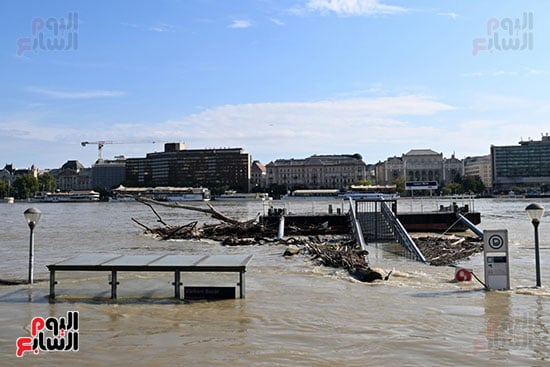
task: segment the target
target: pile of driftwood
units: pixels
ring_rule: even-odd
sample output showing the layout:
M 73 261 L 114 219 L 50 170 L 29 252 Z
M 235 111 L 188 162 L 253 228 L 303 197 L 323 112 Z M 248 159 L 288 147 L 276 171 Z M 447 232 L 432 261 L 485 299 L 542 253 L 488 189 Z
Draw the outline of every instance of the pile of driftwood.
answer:
M 440 266 L 450 265 L 455 263 L 460 260 L 466 259 L 473 255 L 482 251 L 483 249 L 483 243 L 480 239 L 473 237 L 448 236 L 440 235 L 438 236 L 429 236 L 415 237 L 414 240 L 417 246 L 431 265 Z
M 361 281 L 367 282 L 371 282 L 375 280 L 388 280 L 391 273 L 387 274 L 382 270 L 370 267 L 366 259 L 367 251 L 361 249 L 355 240 L 322 243 L 306 243 L 305 248 L 312 259 L 321 265 L 337 268 L 342 268 L 346 270 L 355 278 Z
M 339 268 L 340 267 L 349 270 L 359 266 L 365 266 L 366 264 L 365 255 L 369 255 L 367 251 L 360 250 L 357 245 L 356 241 L 352 240 L 348 240 L 346 241 L 315 243 L 310 242 L 305 244 L 307 251 L 315 261 L 316 259 L 319 264 L 326 266 Z
M 146 233 L 154 235 L 163 240 L 178 239 L 195 239 L 206 238 L 214 240 L 223 241 L 223 245 L 239 245 L 246 241 L 249 244 L 262 244 L 270 241 L 269 239 L 275 237 L 278 231 L 278 223 L 273 221 L 267 223 L 263 223 L 258 216 L 252 220 L 240 221 L 229 217 L 220 212 L 207 202 L 208 208 L 202 208 L 195 206 L 184 205 L 177 202 L 161 202 L 145 198 L 137 198 L 137 200 L 148 206 L 157 217 L 157 222 L 162 225 L 152 227 L 145 224 L 132 217 L 132 220 L 139 225 L 144 228 Z M 171 225 L 165 222 L 158 212 L 154 209 L 153 205 L 163 206 L 201 212 L 209 215 L 213 218 L 221 221 L 216 224 L 204 224 L 200 227 L 196 221 L 181 225 Z M 285 225 L 285 235 L 290 236 L 299 236 L 306 235 L 329 234 L 334 233 L 332 229 L 322 224 L 308 223 L 302 226 L 290 225 Z
M 222 245 L 227 246 L 262 245 L 267 244 L 284 244 L 288 246 L 283 256 L 291 256 L 301 253 L 308 255 L 315 263 L 326 266 L 345 269 L 355 278 L 361 281 L 370 282 L 379 279 L 388 279 L 390 275 L 381 270 L 370 268 L 365 257 L 368 253 L 360 249 L 356 241 L 350 240 L 347 236 L 339 238 L 333 236 L 329 239 L 323 239 L 319 236 L 307 236 L 287 237 L 283 239 L 276 239 L 277 228 L 265 226 L 256 219 L 248 221 L 239 221 L 228 217 L 219 212 L 209 204 L 209 209 L 187 206 L 176 203 L 165 203 L 143 198 L 137 200 L 151 208 L 161 225 L 150 227 L 133 218 L 134 222 L 144 228 L 146 233 L 154 235 L 164 240 L 177 239 L 201 239 L 205 238 L 220 241 Z M 199 226 L 197 221 L 177 226 L 167 224 L 154 208 L 153 204 L 198 211 L 209 214 L 213 217 L 222 221 L 217 224 L 206 224 Z M 300 233 L 300 228 L 293 228 L 285 227 L 285 233 Z M 308 227 L 308 233 L 312 231 L 311 227 Z
M 157 217 L 157 222 L 161 224 L 154 227 L 148 226 L 134 218 L 131 218 L 134 222 L 144 228 L 146 233 L 151 234 L 163 240 L 178 239 L 198 239 L 205 238 L 222 241 L 230 236 L 236 238 L 244 237 L 268 236 L 276 233 L 274 229 L 263 228 L 255 219 L 248 221 L 240 221 L 226 216 L 215 209 L 212 205 L 208 204 L 208 209 L 192 206 L 188 206 L 176 203 L 161 202 L 145 198 L 137 198 L 138 201 L 148 206 Z M 171 225 L 165 222 L 158 212 L 154 209 L 153 204 L 157 205 L 183 209 L 197 211 L 211 215 L 214 219 L 218 219 L 222 222 L 215 224 L 204 224 L 200 227 L 197 220 L 183 225 Z

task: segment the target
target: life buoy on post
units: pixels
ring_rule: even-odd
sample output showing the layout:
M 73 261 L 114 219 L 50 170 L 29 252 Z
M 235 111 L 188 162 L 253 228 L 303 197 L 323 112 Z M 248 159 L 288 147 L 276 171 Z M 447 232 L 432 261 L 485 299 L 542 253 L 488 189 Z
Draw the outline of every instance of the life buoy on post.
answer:
M 458 268 L 455 274 L 455 280 L 458 282 L 467 281 L 471 281 L 472 277 L 472 275 L 470 271 L 466 269 L 462 268 Z

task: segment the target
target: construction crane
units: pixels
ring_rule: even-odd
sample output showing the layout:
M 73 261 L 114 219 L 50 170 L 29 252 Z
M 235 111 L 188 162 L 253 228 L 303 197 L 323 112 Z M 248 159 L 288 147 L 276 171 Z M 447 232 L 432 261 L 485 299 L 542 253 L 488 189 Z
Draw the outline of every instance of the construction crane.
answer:
M 87 145 L 92 144 L 97 144 L 98 150 L 98 160 L 102 160 L 102 148 L 107 144 L 143 144 L 150 143 L 154 144 L 157 142 L 126 142 L 106 141 L 94 141 L 92 142 L 88 141 L 84 141 L 80 143 L 83 148 Z

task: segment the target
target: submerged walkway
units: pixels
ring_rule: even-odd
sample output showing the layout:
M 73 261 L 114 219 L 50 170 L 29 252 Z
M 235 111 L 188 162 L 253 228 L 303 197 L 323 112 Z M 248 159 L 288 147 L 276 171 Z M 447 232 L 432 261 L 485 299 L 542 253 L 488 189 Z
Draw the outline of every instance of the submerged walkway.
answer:
M 477 237 L 464 236 L 460 237 L 453 237 L 440 234 L 434 237 L 427 236 L 412 238 L 400 221 L 395 213 L 396 200 L 369 199 L 365 200 L 350 200 L 350 209 L 353 232 L 356 239 L 365 250 L 366 241 L 397 241 L 411 257 L 421 262 L 433 265 L 448 265 L 472 255 L 482 250 L 483 231 L 478 228 L 458 211 L 454 213 L 459 221 L 465 224 Z
M 69 259 L 47 266 L 50 272 L 50 299 L 55 299 L 56 271 L 106 271 L 111 273 L 111 298 L 117 299 L 117 274 L 121 271 L 146 272 L 174 272 L 174 288 L 175 298 L 180 299 L 181 272 L 239 272 L 239 290 L 240 298 L 245 298 L 245 276 L 246 268 L 253 255 L 163 255 L 122 255 L 99 253 L 101 254 L 81 254 Z
M 389 241 L 387 240 L 397 241 L 412 257 L 421 262 L 426 263 L 426 259 L 411 237 L 388 204 L 392 206 L 396 206 L 396 200 L 385 200 L 380 198 L 353 200 L 350 197 L 350 207 L 353 214 L 352 220 L 354 223 L 354 235 L 361 234 L 361 240 L 365 239 L 376 241 Z

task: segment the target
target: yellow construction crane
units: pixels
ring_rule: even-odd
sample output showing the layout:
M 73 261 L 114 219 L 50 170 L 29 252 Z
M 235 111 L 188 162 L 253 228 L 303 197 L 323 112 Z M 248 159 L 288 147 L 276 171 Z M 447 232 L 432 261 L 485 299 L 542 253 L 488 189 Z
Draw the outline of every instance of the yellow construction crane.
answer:
M 80 143 L 84 148 L 86 145 L 93 144 L 97 144 L 98 150 L 98 160 L 102 160 L 102 148 L 107 144 L 145 144 L 150 143 L 154 144 L 157 142 L 126 142 L 106 141 L 91 141 L 93 142 L 88 141 L 84 141 Z

